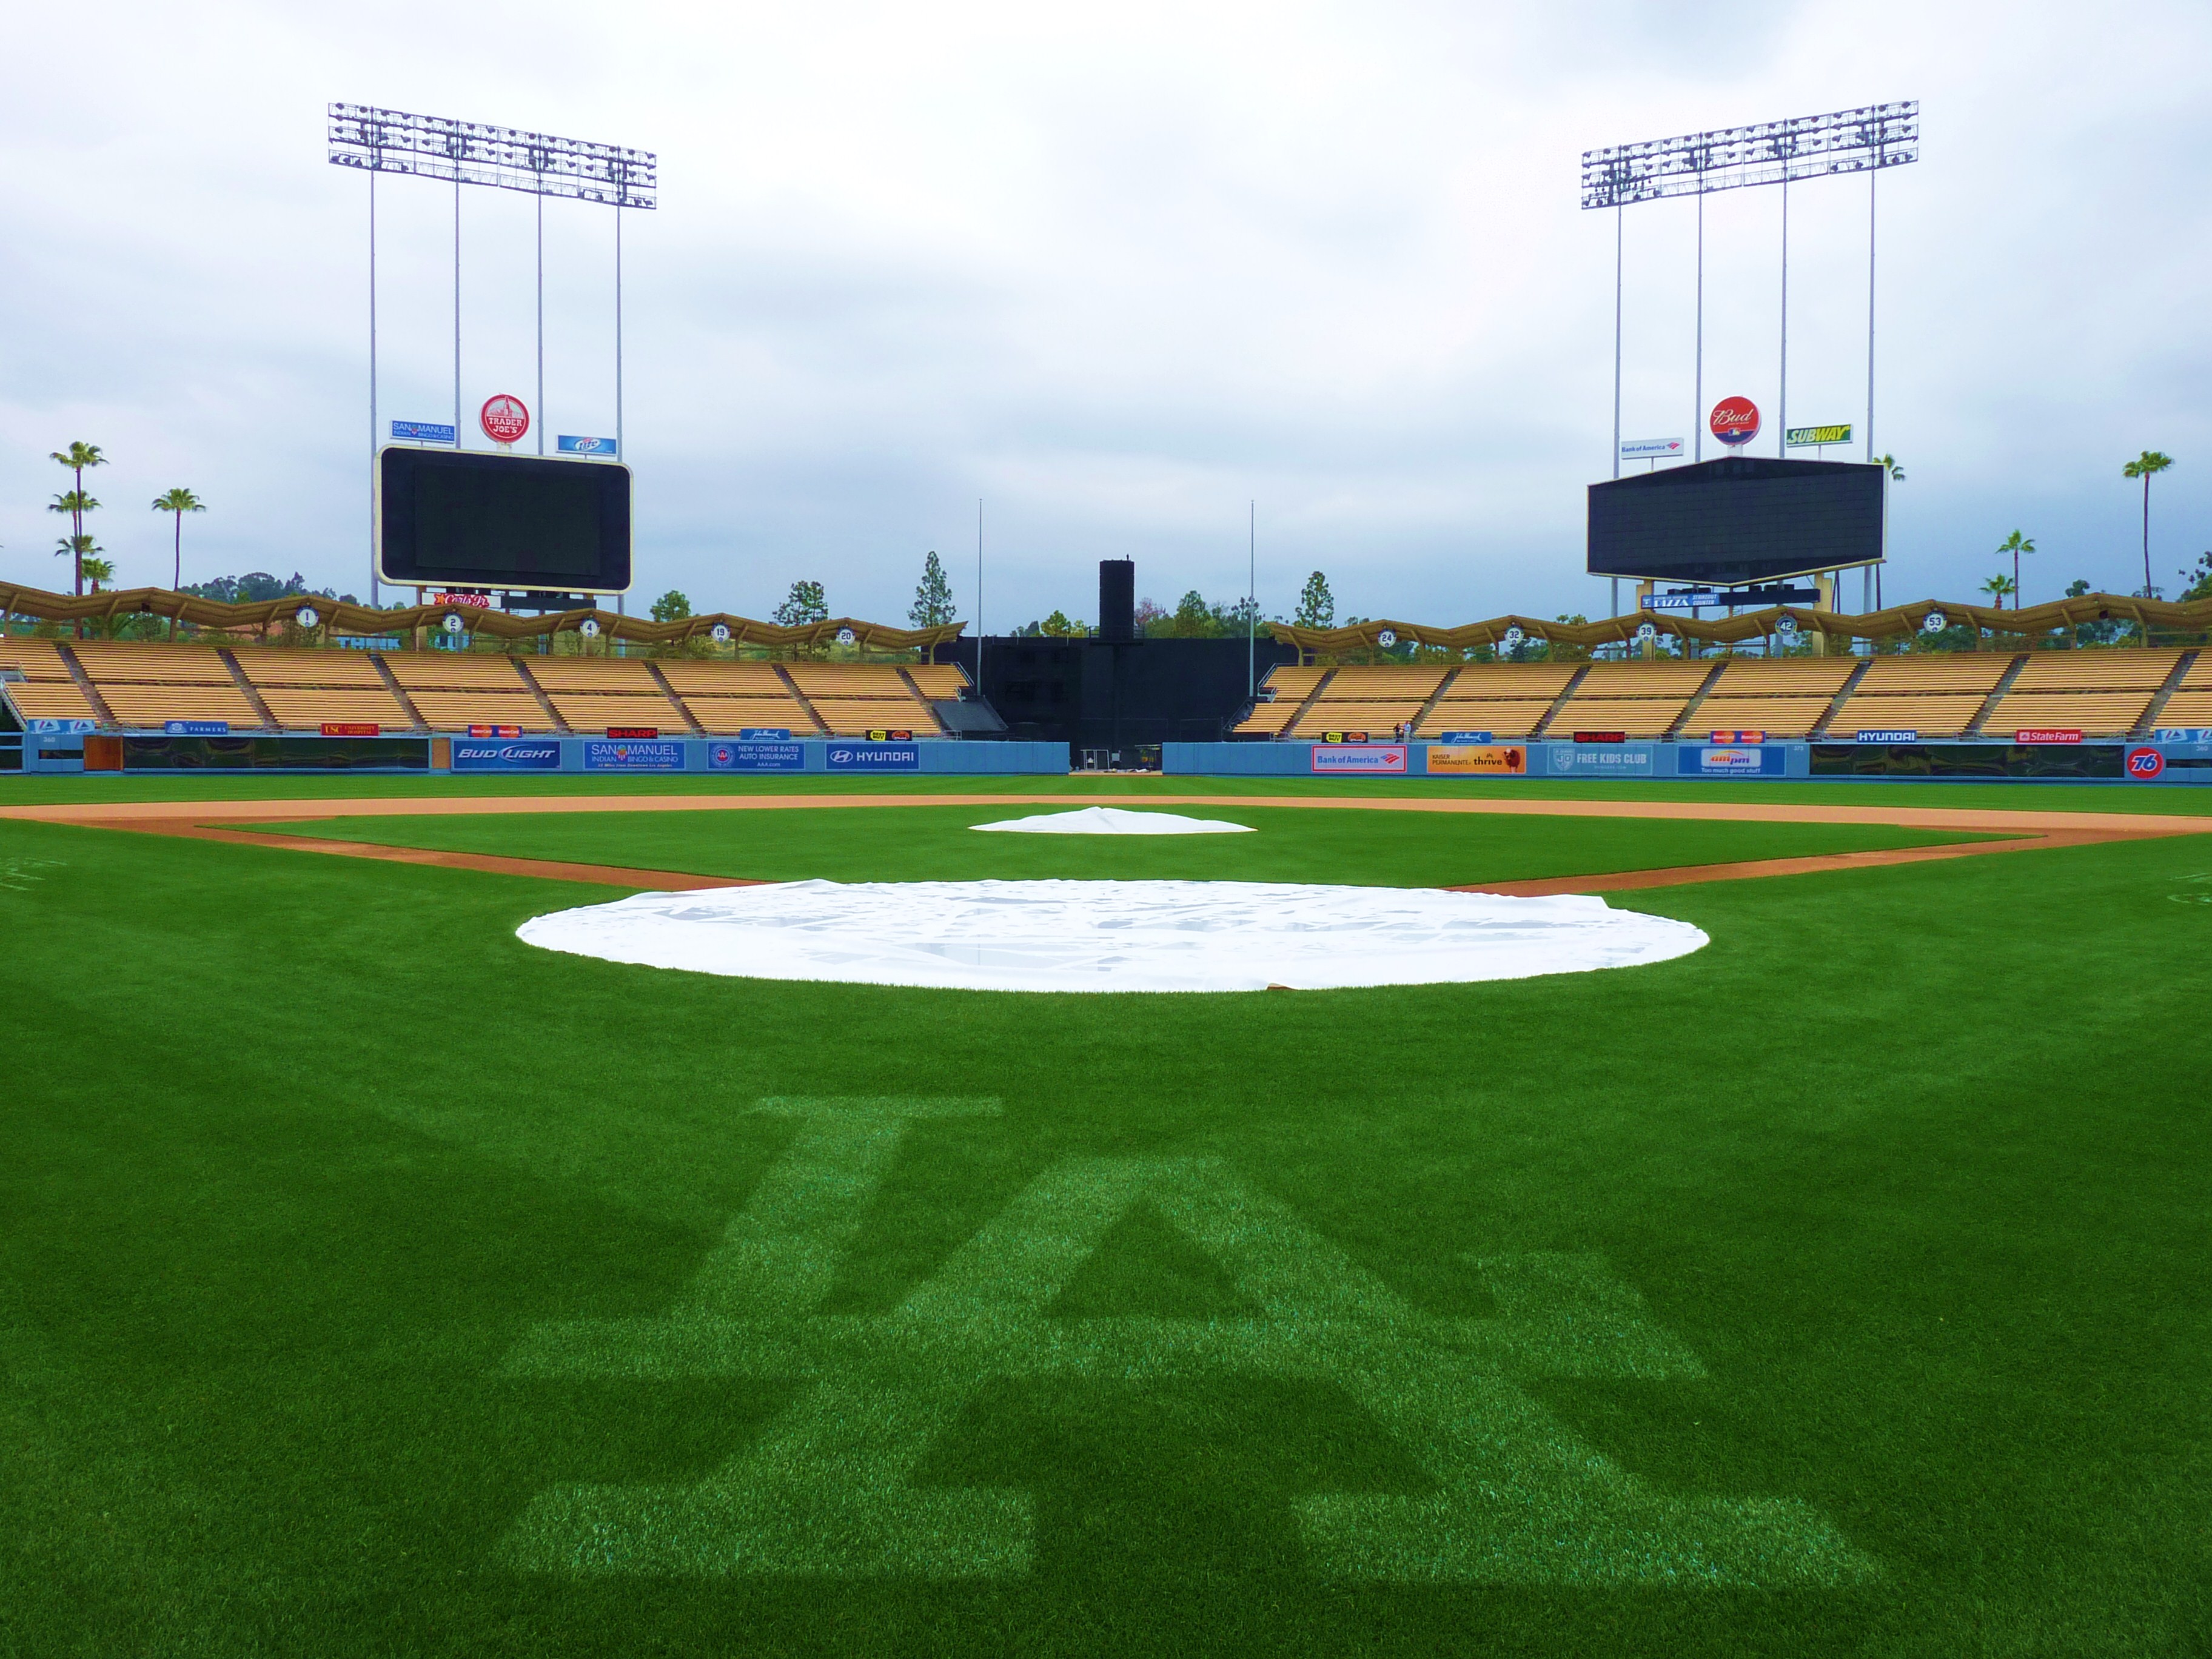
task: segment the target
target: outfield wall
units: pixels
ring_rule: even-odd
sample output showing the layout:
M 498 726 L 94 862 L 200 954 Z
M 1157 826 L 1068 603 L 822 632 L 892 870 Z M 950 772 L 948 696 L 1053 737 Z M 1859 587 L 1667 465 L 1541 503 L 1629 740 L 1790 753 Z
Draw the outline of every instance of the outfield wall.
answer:
M 184 736 L 39 733 L 24 737 L 20 769 L 43 774 L 92 772 L 137 775 L 197 773 L 363 773 L 510 776 L 590 774 L 933 775 L 1065 775 L 1069 767 L 1066 744 L 937 740 L 892 743 L 815 738 L 753 743 L 722 738 L 623 740 L 567 736 L 507 738 L 401 736 L 353 738 L 263 735 Z
M 2118 741 L 2029 744 L 2004 742 L 1930 742 L 1923 744 L 1640 742 L 1593 744 L 1544 741 L 1472 745 L 1430 743 L 1335 744 L 1288 742 L 1164 744 L 1163 771 L 1171 775 L 1209 776 L 1548 778 L 1613 781 L 1773 779 L 1912 781 L 2036 781 L 2121 783 L 2134 781 L 2212 784 L 2212 731 L 2139 743 Z

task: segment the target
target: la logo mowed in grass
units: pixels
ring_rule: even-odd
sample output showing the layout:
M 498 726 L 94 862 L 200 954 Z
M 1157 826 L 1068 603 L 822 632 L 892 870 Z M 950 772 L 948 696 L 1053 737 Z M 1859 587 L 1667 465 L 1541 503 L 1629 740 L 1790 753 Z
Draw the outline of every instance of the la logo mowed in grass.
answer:
M 1419 1494 L 1316 1493 L 1296 1506 L 1311 1570 L 1340 1582 L 1830 1586 L 1875 1577 L 1878 1568 L 1809 1506 L 1786 1498 L 1685 1496 L 1658 1490 L 1580 1441 L 1519 1385 L 1541 1377 L 1680 1379 L 1704 1375 L 1696 1357 L 1646 1318 L 1640 1297 L 1591 1256 L 1547 1254 L 1471 1260 L 1495 1294 L 1502 1317 L 1464 1320 L 1425 1314 L 1218 1161 L 1071 1158 L 1046 1172 L 889 1314 L 830 1316 L 818 1310 L 909 1126 L 924 1119 L 996 1113 L 995 1100 L 828 1098 L 763 1101 L 759 1109 L 798 1118 L 799 1131 L 672 1312 L 659 1319 L 557 1322 L 534 1328 L 502 1364 L 505 1376 L 544 1378 L 738 1378 L 797 1383 L 796 1396 L 757 1442 L 696 1485 L 558 1485 L 532 1500 L 505 1542 L 507 1561 L 522 1571 L 584 1575 L 793 1575 L 988 1580 L 1025 1574 L 1036 1548 L 1034 1499 L 1025 1489 L 917 1486 L 913 1474 L 977 1389 L 1004 1379 L 1109 1378 L 1121 1382 L 1261 1375 L 1334 1383 L 1368 1412 L 1434 1482 Z M 1256 1314 L 1228 1318 L 1058 1317 L 1053 1304 L 1117 1222 L 1144 1202 L 1219 1266 Z

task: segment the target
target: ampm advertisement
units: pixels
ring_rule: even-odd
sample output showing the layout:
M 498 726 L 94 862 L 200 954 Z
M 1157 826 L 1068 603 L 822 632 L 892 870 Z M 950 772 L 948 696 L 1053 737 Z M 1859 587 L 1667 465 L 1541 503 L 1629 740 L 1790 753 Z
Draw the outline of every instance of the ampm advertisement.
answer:
M 1750 744 L 1734 745 L 1685 745 L 1677 750 L 1679 775 L 1686 776 L 1759 775 L 1784 776 L 1787 756 L 1782 748 Z
M 1313 774 L 1336 775 L 1380 775 L 1405 774 L 1407 770 L 1407 748 L 1402 744 L 1362 744 L 1323 743 L 1312 745 L 1310 766 Z
M 503 740 L 454 738 L 452 741 L 451 766 L 455 772 L 514 771 L 557 771 L 561 765 L 561 747 L 557 739 Z
M 1651 776 L 1655 772 L 1656 745 L 1646 744 L 1559 744 L 1549 745 L 1547 755 L 1549 772 L 1553 775 Z
M 828 769 L 833 771 L 914 771 L 919 769 L 919 750 L 915 745 L 866 743 L 831 743 L 826 752 Z
M 1527 750 L 1518 745 L 1474 746 L 1437 744 L 1427 749 L 1426 770 L 1433 775 L 1525 775 L 1527 772 Z
M 804 749 L 801 744 L 787 742 L 717 741 L 709 745 L 708 751 L 708 769 L 752 772 L 781 771 L 797 772 L 803 769 Z
M 684 744 L 679 740 L 588 740 L 585 746 L 586 770 L 681 771 L 684 765 Z

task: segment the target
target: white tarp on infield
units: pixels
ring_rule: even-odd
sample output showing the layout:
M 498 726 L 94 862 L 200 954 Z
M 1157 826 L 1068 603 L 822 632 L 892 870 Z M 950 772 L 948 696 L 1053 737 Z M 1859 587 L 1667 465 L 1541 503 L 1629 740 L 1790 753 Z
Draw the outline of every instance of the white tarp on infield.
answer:
M 1220 820 L 1199 818 L 1163 811 L 1146 811 L 1096 806 L 1076 811 L 1038 815 L 969 826 L 974 830 L 1076 835 L 1164 836 L 1252 832 L 1252 827 Z
M 1600 896 L 1511 897 L 1423 889 L 1216 882 L 1048 880 L 846 884 L 814 880 L 684 893 L 653 893 L 534 918 L 517 930 L 522 940 L 544 948 L 625 963 L 735 976 L 984 990 L 1123 992 L 1317 989 L 1510 979 L 1663 962 L 1704 947 L 1708 936 L 1685 922 L 1608 907 Z

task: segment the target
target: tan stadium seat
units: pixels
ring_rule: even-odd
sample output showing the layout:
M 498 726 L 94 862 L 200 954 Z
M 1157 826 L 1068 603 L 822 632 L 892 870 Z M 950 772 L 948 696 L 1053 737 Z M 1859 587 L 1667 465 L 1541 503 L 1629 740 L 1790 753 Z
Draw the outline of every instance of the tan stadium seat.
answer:
M 2168 699 L 2158 719 L 2158 725 L 2163 727 L 2212 727 L 2212 688 L 2200 690 L 2179 690 Z M 10 690 L 19 691 L 24 688 L 14 687 Z
M 1831 699 L 1822 696 L 1725 698 L 1717 694 L 1701 702 L 1681 735 L 1696 739 L 1715 730 L 1756 730 L 1774 737 L 1801 738 L 1809 735 L 1826 713 Z
M 1982 735 L 2003 740 L 2022 728 L 2050 728 L 2078 730 L 2088 735 L 2123 736 L 2138 723 L 2149 703 L 2151 693 L 2146 690 L 2120 692 L 2008 693 L 1983 723 Z
M 0 669 L 13 669 L 21 673 L 27 680 L 74 684 L 74 678 L 53 641 L 31 636 L 0 636 Z
M 1255 703 L 1253 712 L 1232 728 L 1237 733 L 1273 737 L 1280 735 L 1297 711 L 1297 704 L 1278 702 Z
M 846 697 L 817 701 L 815 706 L 833 736 L 859 736 L 873 728 L 904 730 L 921 735 L 936 735 L 940 728 L 927 705 L 910 697 L 895 702 Z
M 662 696 L 645 660 L 604 658 L 565 658 L 547 656 L 532 658 L 526 665 L 532 678 L 548 692 L 601 692 L 652 696 Z
M 818 696 L 841 697 L 912 698 L 912 695 L 895 665 L 799 662 L 787 665 L 793 681 L 810 700 Z
M 715 735 L 731 735 L 750 728 L 787 729 L 795 737 L 814 735 L 818 729 L 800 705 L 789 697 L 735 697 L 709 696 L 695 693 L 686 695 L 684 700 L 704 731 Z
M 216 650 L 203 646 L 88 641 L 70 642 L 72 651 L 95 686 L 109 684 L 197 685 L 236 688 L 230 669 Z
M 2187 691 L 2212 690 L 2212 647 L 2199 651 L 2196 660 L 2185 676 L 2178 690 Z
M 1861 730 L 1912 730 L 1927 738 L 1954 737 L 1962 733 L 1976 717 L 1986 699 L 1979 694 L 1869 696 L 1863 690 L 1853 695 L 1826 729 L 1827 736 L 1850 740 Z
M 555 724 L 528 691 L 461 691 L 428 690 L 410 691 L 410 698 L 431 729 L 444 732 L 465 731 L 474 725 L 507 725 L 530 732 L 554 731 Z
M 1263 678 L 1262 687 L 1274 691 L 1274 701 L 1295 705 L 1307 699 L 1323 678 L 1334 671 L 1325 667 L 1282 665 L 1273 669 Z
M 664 677 L 679 695 L 789 697 L 790 689 L 773 663 L 755 660 L 731 661 L 678 659 L 658 663 Z
M 100 684 L 100 695 L 122 726 L 136 728 L 158 728 L 170 720 L 224 720 L 234 729 L 258 730 L 264 726 L 263 718 L 234 684 Z
M 1449 670 L 1444 666 L 1382 665 L 1340 666 L 1322 691 L 1322 702 L 1378 702 L 1412 700 L 1417 706 L 1434 695 Z
M 385 684 L 375 661 L 366 651 L 343 649 L 309 649 L 242 647 L 234 649 L 234 656 L 256 689 L 272 687 L 313 687 L 358 690 L 383 690 Z
M 315 730 L 324 723 L 375 724 L 387 730 L 409 731 L 414 723 L 392 694 L 380 685 L 374 690 L 308 688 L 276 685 L 258 687 L 259 694 L 283 728 Z
M 1461 668 L 1442 695 L 1444 702 L 1462 700 L 1486 701 L 1555 700 L 1565 690 L 1582 665 L 1575 662 L 1470 664 Z
M 1850 657 L 1819 658 L 1735 659 L 1727 662 L 1710 696 L 1719 697 L 1759 696 L 1784 698 L 1813 696 L 1832 699 L 1841 689 L 1858 664 Z
M 1394 738 L 1399 724 L 1413 720 L 1422 705 L 1409 701 L 1383 703 L 1322 702 L 1313 704 L 1294 727 L 1291 735 L 1300 738 L 1316 737 L 1329 731 L 1363 731 L 1377 741 Z
M 1907 693 L 1960 694 L 1973 691 L 1987 696 L 2014 660 L 2009 653 L 1915 653 L 1872 658 L 1866 676 L 1854 692 L 1854 697 Z
M 0 682 L 0 690 L 23 720 L 97 720 L 97 713 L 74 681 L 28 680 Z
M 1550 702 L 1528 699 L 1509 702 L 1448 699 L 1437 702 L 1421 722 L 1417 735 L 1428 738 L 1449 731 L 1491 731 L 1496 737 L 1522 738 L 1531 735 L 1550 706 Z
M 906 672 L 925 696 L 933 701 L 955 701 L 970 684 L 963 669 L 958 665 L 944 664 L 940 665 L 919 665 L 909 667 Z
M 489 693 L 528 695 L 528 689 L 514 661 L 503 654 L 433 652 L 389 652 L 380 653 L 399 684 L 411 692 L 416 689 L 461 691 L 480 690 Z
M 1620 731 L 1634 738 L 1659 738 L 1671 726 L 1686 704 L 1687 697 L 1619 696 L 1589 698 L 1578 695 L 1563 706 L 1547 730 L 1549 736 L 1565 737 L 1577 731 Z
M 1712 672 L 1713 664 L 1703 661 L 1595 662 L 1574 693 L 1577 700 L 1624 698 L 1674 698 L 1678 703 L 1697 690 Z
M 2026 692 L 2080 691 L 2155 691 L 2172 672 L 2181 654 L 2178 650 L 2136 649 L 2105 650 L 2089 649 L 2031 653 L 2008 696 Z
M 576 732 L 603 732 L 611 727 L 651 727 L 682 733 L 689 731 L 689 724 L 677 707 L 656 690 L 650 696 L 595 693 L 549 692 L 549 696 L 562 720 Z

